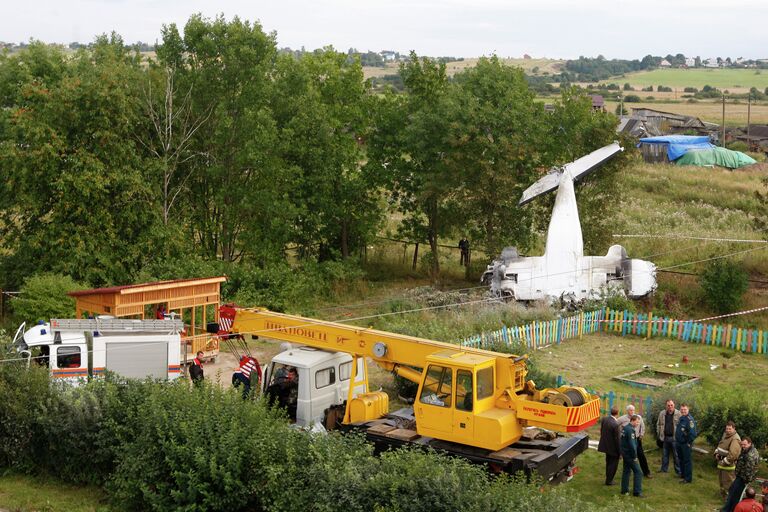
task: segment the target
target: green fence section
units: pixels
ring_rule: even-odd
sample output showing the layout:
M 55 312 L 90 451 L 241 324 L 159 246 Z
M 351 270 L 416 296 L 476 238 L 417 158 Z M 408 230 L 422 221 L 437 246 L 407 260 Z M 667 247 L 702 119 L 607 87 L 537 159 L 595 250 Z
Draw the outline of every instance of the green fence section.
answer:
M 768 353 L 768 331 L 734 327 L 729 324 L 709 324 L 700 322 L 678 320 L 665 317 L 656 317 L 651 313 L 641 313 L 603 308 L 603 309 L 547 321 L 535 321 L 526 325 L 509 327 L 505 326 L 496 331 L 484 332 L 460 341 L 463 346 L 490 347 L 502 344 L 519 344 L 533 350 L 563 341 L 580 337 L 584 334 L 603 332 L 624 336 L 633 335 L 649 338 L 666 338 L 721 347 L 743 352 L 764 354 Z

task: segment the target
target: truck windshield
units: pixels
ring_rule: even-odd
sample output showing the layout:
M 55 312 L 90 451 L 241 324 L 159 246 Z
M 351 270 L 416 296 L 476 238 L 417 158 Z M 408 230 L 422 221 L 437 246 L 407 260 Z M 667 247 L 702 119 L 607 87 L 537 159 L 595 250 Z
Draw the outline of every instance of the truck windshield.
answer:
M 420 398 L 422 403 L 444 407 L 451 407 L 452 403 L 452 370 L 451 368 L 434 365 L 429 365 Z

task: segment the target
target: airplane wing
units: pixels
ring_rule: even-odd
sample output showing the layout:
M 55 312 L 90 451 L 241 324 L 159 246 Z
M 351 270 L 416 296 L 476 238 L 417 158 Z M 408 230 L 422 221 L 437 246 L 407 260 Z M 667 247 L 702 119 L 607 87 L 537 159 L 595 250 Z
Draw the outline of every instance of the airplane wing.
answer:
M 555 167 L 546 175 L 540 179 L 523 192 L 519 205 L 525 204 L 539 196 L 557 189 L 562 173 L 566 171 L 570 174 L 573 180 L 576 181 L 583 178 L 598 168 L 616 154 L 624 150 L 617 142 L 615 142 L 590 153 L 560 168 Z

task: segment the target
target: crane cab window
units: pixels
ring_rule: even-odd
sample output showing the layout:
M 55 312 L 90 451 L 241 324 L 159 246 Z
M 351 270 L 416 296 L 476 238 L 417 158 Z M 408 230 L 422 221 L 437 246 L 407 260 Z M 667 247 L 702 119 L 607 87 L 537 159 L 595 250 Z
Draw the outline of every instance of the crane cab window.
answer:
M 477 373 L 477 399 L 480 400 L 492 396 L 494 389 L 494 379 L 493 366 L 479 370 Z
M 472 373 L 467 370 L 458 370 L 456 378 L 456 409 L 469 412 L 473 410 L 473 385 Z
M 72 346 L 60 346 L 57 351 L 57 368 L 79 368 L 81 365 L 81 351 L 80 347 Z
M 329 367 L 324 369 L 317 371 L 315 375 L 315 385 L 316 389 L 320 389 L 328 386 L 335 383 L 336 380 L 335 375 L 335 367 Z
M 444 407 L 452 407 L 452 369 L 445 367 L 434 365 L 430 365 L 428 368 L 419 402 L 426 404 Z
M 344 381 L 349 380 L 351 377 L 352 361 L 346 362 L 339 365 L 339 380 Z

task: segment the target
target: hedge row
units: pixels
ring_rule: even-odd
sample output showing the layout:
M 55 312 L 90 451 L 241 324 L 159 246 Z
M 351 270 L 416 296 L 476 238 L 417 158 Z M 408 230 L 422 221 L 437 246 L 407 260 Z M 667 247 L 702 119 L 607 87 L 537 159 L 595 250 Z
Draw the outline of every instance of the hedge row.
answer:
M 491 478 L 483 468 L 432 453 L 398 450 L 375 457 L 370 446 L 357 436 L 313 435 L 289 428 L 280 413 L 264 406 L 260 401 L 243 402 L 238 394 L 209 386 L 191 390 L 185 382 L 169 383 L 99 381 L 74 390 L 50 383 L 45 372 L 0 364 L 0 467 L 19 472 L 48 474 L 68 482 L 103 485 L 117 510 L 249 511 L 262 510 L 368 511 L 375 510 L 429 511 L 481 510 L 508 511 L 599 510 L 595 505 L 581 502 L 565 486 L 541 492 L 539 488 L 507 478 Z

